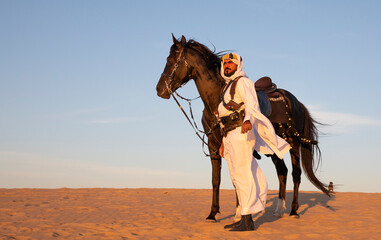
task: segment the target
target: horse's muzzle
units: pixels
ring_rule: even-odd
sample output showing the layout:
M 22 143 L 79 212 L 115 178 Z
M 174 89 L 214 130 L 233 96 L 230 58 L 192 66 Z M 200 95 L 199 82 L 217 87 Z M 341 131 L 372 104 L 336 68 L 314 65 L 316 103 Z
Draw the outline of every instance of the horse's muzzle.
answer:
M 170 98 L 170 94 L 169 94 L 168 90 L 164 84 L 164 87 L 162 83 L 160 86 L 160 81 L 156 88 L 157 94 L 160 97 L 165 99 L 169 99 Z

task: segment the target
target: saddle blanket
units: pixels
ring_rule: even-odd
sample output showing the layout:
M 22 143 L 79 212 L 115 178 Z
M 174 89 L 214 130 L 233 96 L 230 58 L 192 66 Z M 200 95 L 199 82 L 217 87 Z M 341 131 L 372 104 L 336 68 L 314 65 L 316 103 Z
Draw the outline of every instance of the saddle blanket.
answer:
M 258 99 L 260 107 L 261 113 L 268 118 L 273 123 L 287 123 L 288 121 L 288 114 L 286 114 L 286 104 L 282 95 L 277 95 L 277 97 L 269 97 L 268 94 L 267 95 L 265 91 L 258 91 L 257 94 Z

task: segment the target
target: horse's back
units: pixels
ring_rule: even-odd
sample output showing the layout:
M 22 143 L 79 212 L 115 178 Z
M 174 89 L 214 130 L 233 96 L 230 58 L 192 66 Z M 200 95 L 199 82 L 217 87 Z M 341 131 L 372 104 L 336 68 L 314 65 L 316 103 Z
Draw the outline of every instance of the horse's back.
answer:
M 269 116 L 269 120 L 274 124 L 282 124 L 289 123 L 291 117 L 291 120 L 299 132 L 303 130 L 304 118 L 304 112 L 306 108 L 304 106 L 292 93 L 284 89 L 277 89 L 276 92 L 280 93 L 280 96 L 276 98 L 269 98 L 272 108 L 272 114 Z

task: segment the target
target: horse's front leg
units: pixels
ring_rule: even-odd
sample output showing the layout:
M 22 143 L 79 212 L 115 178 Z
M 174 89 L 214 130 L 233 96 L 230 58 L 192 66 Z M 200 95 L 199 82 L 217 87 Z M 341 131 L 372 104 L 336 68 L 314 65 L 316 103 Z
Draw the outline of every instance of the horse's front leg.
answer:
M 211 154 L 212 172 L 212 181 L 213 191 L 212 202 L 211 211 L 209 215 L 206 219 L 207 221 L 211 221 L 215 222 L 216 220 L 215 215 L 220 212 L 219 209 L 220 209 L 219 202 L 219 194 L 221 178 L 221 157 L 214 155 L 216 154 Z M 210 151 L 211 153 L 214 151 Z
M 288 170 L 285 164 L 283 159 L 281 159 L 274 154 L 274 155 L 271 156 L 273 162 L 276 168 L 277 173 L 279 182 L 279 192 L 277 202 L 277 206 L 273 214 L 275 216 L 280 218 L 283 217 L 284 212 L 285 208 L 286 185 L 287 181 L 287 176 Z
M 217 213 L 220 213 L 219 196 L 220 185 L 221 179 L 221 157 L 218 151 L 222 142 L 222 137 L 220 134 L 218 129 L 214 129 L 213 133 L 208 135 L 208 146 L 211 160 L 212 168 L 212 185 L 213 189 L 212 202 L 211 211 L 209 215 L 206 219 L 208 221 L 215 222 L 216 218 L 215 217 Z M 206 115 L 204 114 L 202 120 L 203 125 L 206 132 L 208 132 L 210 128 L 210 119 L 208 124 Z M 205 113 L 205 109 L 204 112 Z

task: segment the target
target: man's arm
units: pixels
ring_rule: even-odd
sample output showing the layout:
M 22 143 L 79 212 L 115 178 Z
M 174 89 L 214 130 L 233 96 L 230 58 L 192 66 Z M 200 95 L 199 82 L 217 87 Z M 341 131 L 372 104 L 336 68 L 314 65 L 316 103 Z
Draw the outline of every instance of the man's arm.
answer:
M 252 125 L 254 122 L 253 116 L 254 116 L 253 112 L 260 107 L 258 102 L 256 93 L 253 82 L 247 78 L 243 78 L 240 83 L 237 87 L 237 91 L 245 105 L 245 115 L 244 122 L 242 125 L 241 129 L 241 133 L 245 133 L 251 130 L 252 129 Z

